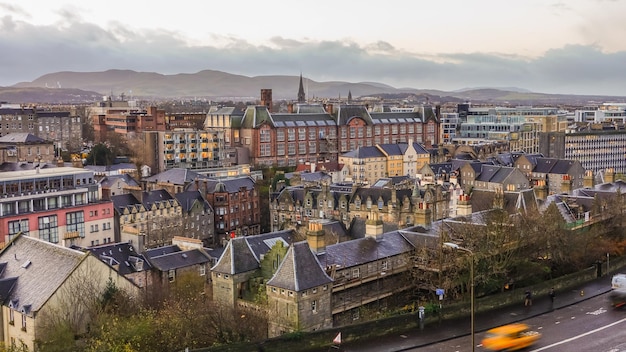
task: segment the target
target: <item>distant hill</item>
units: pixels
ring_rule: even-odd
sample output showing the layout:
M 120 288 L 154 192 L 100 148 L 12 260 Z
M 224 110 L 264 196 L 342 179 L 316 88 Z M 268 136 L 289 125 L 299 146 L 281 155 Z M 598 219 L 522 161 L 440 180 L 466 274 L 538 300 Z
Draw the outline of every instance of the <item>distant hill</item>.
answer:
M 167 75 L 151 72 L 138 72 L 130 70 L 108 70 L 101 72 L 57 72 L 44 75 L 31 82 L 22 82 L 10 87 L 0 88 L 0 101 L 19 102 L 71 102 L 100 100 L 104 95 L 110 95 L 149 99 L 186 98 L 205 98 L 215 100 L 255 101 L 259 99 L 261 89 L 272 89 L 274 100 L 294 100 L 297 94 L 300 76 L 290 76 L 278 75 L 250 77 L 212 70 L 205 70 L 192 74 L 179 74 Z M 626 101 L 625 97 L 587 96 L 534 93 L 518 88 L 501 89 L 487 88 L 466 89 L 450 92 L 429 89 L 397 88 L 379 82 L 364 82 L 354 83 L 338 81 L 317 82 L 306 78 L 304 84 L 307 97 L 345 98 L 350 91 L 353 97 L 391 97 L 436 103 L 441 102 L 464 102 L 462 101 L 537 105 L 542 104 L 584 104 L 590 101 Z M 53 86 L 65 88 L 45 88 Z

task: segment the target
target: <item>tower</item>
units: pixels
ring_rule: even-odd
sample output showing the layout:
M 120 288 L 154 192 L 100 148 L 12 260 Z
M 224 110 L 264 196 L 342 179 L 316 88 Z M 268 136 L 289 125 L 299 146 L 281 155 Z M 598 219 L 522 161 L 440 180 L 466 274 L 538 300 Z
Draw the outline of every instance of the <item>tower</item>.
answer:
M 303 81 L 302 74 L 300 74 L 299 86 L 298 95 L 297 94 L 298 99 L 298 103 L 305 103 L 305 93 L 303 85 Z

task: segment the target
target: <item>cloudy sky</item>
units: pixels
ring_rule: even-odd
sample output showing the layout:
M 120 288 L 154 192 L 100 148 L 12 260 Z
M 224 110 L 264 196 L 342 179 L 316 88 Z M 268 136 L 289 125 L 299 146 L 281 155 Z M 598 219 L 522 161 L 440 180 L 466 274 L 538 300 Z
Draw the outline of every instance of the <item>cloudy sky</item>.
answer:
M 31 81 L 46 73 L 62 71 L 90 72 L 111 69 L 125 69 L 166 74 L 191 73 L 209 69 L 250 76 L 269 75 L 302 75 L 316 81 L 380 82 L 399 88 L 455 90 L 470 87 L 515 87 L 547 93 L 626 95 L 626 0 L 447 0 L 425 1 L 395 0 L 376 1 L 328 0 L 304 1 L 270 0 L 257 1 L 231 0 L 218 1 L 176 0 L 172 1 L 150 0 L 0 0 L 0 86 L 8 86 L 23 81 Z

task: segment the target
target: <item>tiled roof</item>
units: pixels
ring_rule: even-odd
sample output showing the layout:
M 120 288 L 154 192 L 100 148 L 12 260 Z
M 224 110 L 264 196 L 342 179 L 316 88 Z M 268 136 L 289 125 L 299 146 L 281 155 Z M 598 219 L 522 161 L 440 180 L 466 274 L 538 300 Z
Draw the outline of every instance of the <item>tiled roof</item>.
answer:
M 7 264 L 1 279 L 17 278 L 18 281 L 6 298 L 5 303 L 9 301 L 18 302 L 17 310 L 30 305 L 30 312 L 37 312 L 67 279 L 78 266 L 89 254 L 76 250 L 64 247 L 31 237 L 21 235 L 16 238 L 0 252 L 0 261 Z M 5 282 L 5 289 L 11 282 Z
M 289 248 L 282 262 L 274 275 L 267 283 L 268 286 L 273 286 L 298 292 L 329 283 L 333 281 L 326 273 L 313 253 L 310 249 L 307 242 L 305 241 L 295 243 Z

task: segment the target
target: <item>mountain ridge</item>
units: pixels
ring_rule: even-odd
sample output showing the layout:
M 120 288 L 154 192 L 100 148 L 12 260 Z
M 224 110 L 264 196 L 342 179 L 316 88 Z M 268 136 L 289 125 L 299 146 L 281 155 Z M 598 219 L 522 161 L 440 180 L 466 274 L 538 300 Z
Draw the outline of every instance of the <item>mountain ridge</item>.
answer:
M 120 69 L 111 69 L 104 71 L 87 72 L 63 71 L 45 74 L 30 82 L 21 82 L 9 87 L 0 87 L 0 100 L 6 101 L 8 97 L 17 98 L 16 90 L 21 90 L 27 98 L 26 89 L 37 89 L 37 95 L 40 99 L 55 93 L 87 97 L 91 99 L 96 96 L 118 95 L 122 94 L 136 98 L 168 99 L 175 98 L 204 98 L 214 100 L 224 99 L 244 101 L 258 100 L 261 89 L 272 89 L 273 100 L 294 100 L 297 95 L 300 76 L 277 75 L 247 76 L 209 69 L 191 73 L 166 74 Z M 511 87 L 503 88 L 466 88 L 449 92 L 433 89 L 396 88 L 384 83 L 374 82 L 316 81 L 303 77 L 305 89 L 308 98 L 346 98 L 350 92 L 353 97 L 377 97 L 382 95 L 419 98 L 431 101 L 459 102 L 468 101 L 499 103 L 535 104 L 600 101 L 610 100 L 624 102 L 626 97 L 586 95 L 552 94 L 532 92 L 522 88 Z M 70 87 L 73 91 L 64 91 Z M 85 91 L 82 95 L 77 91 Z

